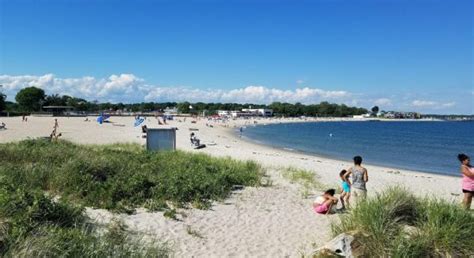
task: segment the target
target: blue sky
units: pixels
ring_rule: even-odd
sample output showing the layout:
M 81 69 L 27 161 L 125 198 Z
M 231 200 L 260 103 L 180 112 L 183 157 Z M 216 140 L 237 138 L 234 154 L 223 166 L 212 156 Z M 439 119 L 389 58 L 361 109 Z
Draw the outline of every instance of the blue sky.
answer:
M 31 85 L 42 87 L 49 93 L 71 94 L 89 99 L 118 102 L 175 100 L 267 103 L 273 101 L 283 101 L 311 103 L 325 100 L 367 107 L 377 104 L 383 109 L 412 110 L 431 113 L 473 113 L 474 97 L 473 70 L 473 1 L 398 0 L 374 1 L 122 1 L 92 0 L 48 1 L 0 0 L 0 83 L 11 101 L 19 89 Z

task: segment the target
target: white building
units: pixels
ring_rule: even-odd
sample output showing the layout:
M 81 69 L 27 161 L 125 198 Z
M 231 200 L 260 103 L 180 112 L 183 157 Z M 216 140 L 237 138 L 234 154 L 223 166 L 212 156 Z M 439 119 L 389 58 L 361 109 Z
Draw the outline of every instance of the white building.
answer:
M 372 116 L 369 114 L 365 114 L 361 115 L 353 115 L 353 118 L 358 119 L 362 119 L 369 118 Z
M 248 108 L 250 109 L 242 109 L 242 113 L 246 113 L 250 115 L 251 116 L 261 116 L 268 117 L 273 115 L 273 110 L 271 109 L 262 109 L 264 108 L 258 109 L 254 109 Z
M 164 114 L 167 115 L 177 115 L 178 113 L 178 109 L 175 107 L 171 108 L 167 107 L 164 110 Z
M 222 117 L 230 116 L 231 115 L 231 111 L 225 110 L 217 110 L 217 114 Z

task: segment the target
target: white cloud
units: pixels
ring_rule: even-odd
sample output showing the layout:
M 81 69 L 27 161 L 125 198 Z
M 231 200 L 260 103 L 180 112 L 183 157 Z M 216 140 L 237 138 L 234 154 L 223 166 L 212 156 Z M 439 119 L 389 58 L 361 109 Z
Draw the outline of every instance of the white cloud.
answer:
M 457 104 L 454 102 L 447 102 L 449 103 L 444 103 L 440 105 L 444 108 L 447 108 L 455 106 Z
M 0 82 L 3 86 L 4 90 L 8 97 L 12 100 L 17 92 L 24 87 L 35 86 L 44 89 L 47 94 L 55 94 L 68 95 L 93 100 L 116 102 L 130 102 L 153 101 L 158 102 L 162 101 L 219 102 L 258 103 L 270 103 L 275 101 L 288 102 L 317 103 L 321 101 L 329 101 L 338 103 L 351 101 L 351 94 L 346 91 L 330 91 L 314 88 L 305 87 L 292 90 L 285 90 L 270 88 L 263 86 L 249 86 L 230 90 L 210 89 L 195 89 L 187 87 L 163 87 L 146 84 L 144 80 L 132 74 L 128 74 L 112 75 L 107 78 L 98 79 L 93 77 L 88 76 L 79 78 L 57 78 L 53 73 L 40 76 L 33 76 L 29 75 L 19 76 L 0 75 Z
M 380 106 L 392 106 L 392 102 L 391 99 L 385 98 L 379 98 L 374 101 L 374 104 Z
M 293 102 L 311 103 L 325 100 L 340 101 L 351 95 L 345 91 L 326 91 L 319 89 L 307 88 L 301 88 L 294 90 L 284 90 L 269 88 L 262 86 L 247 86 L 247 87 L 229 90 L 217 90 L 211 89 L 205 90 L 182 87 L 158 87 L 151 89 L 149 93 L 145 96 L 145 100 L 150 101 L 181 101 L 185 100 L 193 102 L 197 101 L 214 102 L 227 102 L 250 103 L 270 103 L 275 101 L 284 102 Z
M 417 107 L 431 107 L 437 105 L 437 102 L 432 101 L 420 100 L 415 100 L 413 101 L 412 102 L 412 106 Z
M 300 79 L 296 81 L 297 84 L 301 84 L 305 83 L 305 81 Z
M 454 107 L 456 104 L 456 102 L 449 102 L 443 103 L 435 101 L 419 100 L 415 100 L 412 102 L 412 106 L 421 108 L 425 108 L 442 109 Z

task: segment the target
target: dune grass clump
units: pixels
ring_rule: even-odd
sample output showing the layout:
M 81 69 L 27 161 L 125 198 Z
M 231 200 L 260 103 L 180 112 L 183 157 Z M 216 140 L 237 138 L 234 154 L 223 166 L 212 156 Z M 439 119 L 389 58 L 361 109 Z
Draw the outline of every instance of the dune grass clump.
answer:
M 0 144 L 0 175 L 4 181 L 16 186 L 28 189 L 35 189 L 47 192 L 52 195 L 87 206 L 118 211 L 132 211 L 138 207 L 145 207 L 155 210 L 162 210 L 167 208 L 167 203 L 173 203 L 177 206 L 184 206 L 189 203 L 201 204 L 200 207 L 209 207 L 208 203 L 213 200 L 221 200 L 228 196 L 234 185 L 255 186 L 259 184 L 262 174 L 262 168 L 254 162 L 246 162 L 236 161 L 229 158 L 215 158 L 202 154 L 192 154 L 180 151 L 154 153 L 145 151 L 139 145 L 127 144 L 118 144 L 102 146 L 85 146 L 62 141 L 55 143 L 38 140 L 28 140 L 17 143 Z
M 358 204 L 348 215 L 342 216 L 340 222 L 332 225 L 333 234 L 350 233 L 357 235 L 357 240 L 361 245 L 360 251 L 370 257 L 443 257 L 447 256 L 464 257 L 474 254 L 474 240 L 472 236 L 474 232 L 474 217 L 472 213 L 463 209 L 459 205 L 436 199 L 418 198 L 404 189 L 398 188 L 391 188 L 384 192 Z
M 43 192 L 34 189 L 16 188 L 10 184 L 0 181 L 0 257 L 7 257 L 166 257 L 171 252 L 166 244 L 158 243 L 145 243 L 136 238 L 128 238 L 129 233 L 124 230 L 119 231 L 114 227 L 107 229 L 105 234 L 99 234 L 93 226 L 87 223 L 87 219 L 83 214 L 83 208 L 79 206 L 73 206 L 62 201 L 54 200 Z
M 311 192 L 315 190 L 322 191 L 325 187 L 322 183 L 318 181 L 316 176 L 313 172 L 306 170 L 293 167 L 286 167 L 281 169 L 281 173 L 283 177 L 287 179 L 292 183 L 296 183 L 302 186 L 302 196 L 306 199 L 311 193 Z

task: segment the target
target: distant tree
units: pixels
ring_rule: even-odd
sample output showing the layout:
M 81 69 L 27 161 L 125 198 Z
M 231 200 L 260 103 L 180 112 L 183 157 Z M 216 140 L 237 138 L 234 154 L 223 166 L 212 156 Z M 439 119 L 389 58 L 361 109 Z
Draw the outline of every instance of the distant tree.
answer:
M 23 89 L 18 92 L 15 98 L 16 101 L 24 111 L 39 111 L 43 102 L 45 98 L 45 93 L 42 89 L 34 87 L 28 87 Z
M 2 89 L 2 85 L 0 85 L 0 112 L 4 110 L 5 110 L 6 106 L 6 102 L 5 104 L 6 99 L 6 95 L 4 93 L 3 95 Z
M 65 99 L 60 96 L 61 95 L 56 94 L 52 94 L 45 97 L 44 105 L 47 106 L 62 106 L 66 105 L 66 103 Z
M 153 107 L 155 106 L 153 102 L 149 102 L 145 103 L 141 103 L 141 111 L 145 111 L 147 112 L 154 111 L 155 108 Z
M 177 107 L 179 112 L 182 113 L 189 113 L 190 111 L 191 104 L 188 102 L 181 102 L 183 103 L 178 103 Z
M 377 114 L 379 111 L 379 107 L 378 106 L 374 106 L 374 108 L 373 106 L 371 110 L 373 115 L 377 115 Z

